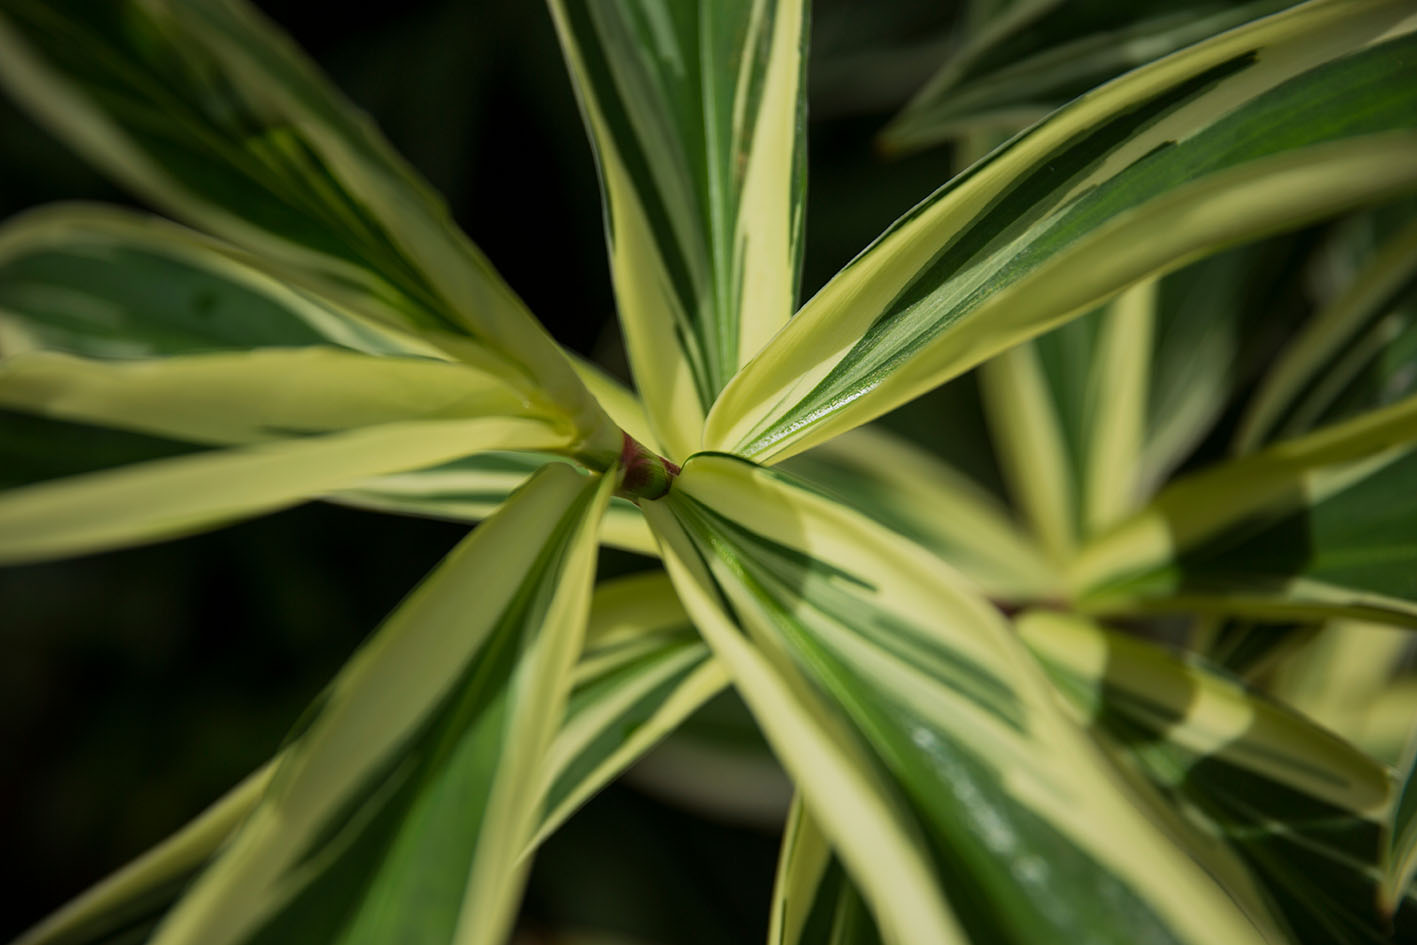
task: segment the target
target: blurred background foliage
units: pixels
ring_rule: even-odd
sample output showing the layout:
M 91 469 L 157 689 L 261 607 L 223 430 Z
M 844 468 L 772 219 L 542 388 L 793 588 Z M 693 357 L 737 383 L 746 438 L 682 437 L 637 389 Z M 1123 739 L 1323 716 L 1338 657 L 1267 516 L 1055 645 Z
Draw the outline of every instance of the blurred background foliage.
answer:
M 459 526 L 315 504 L 194 538 L 49 565 L 0 569 L 0 602 L 6 651 L 0 672 L 0 831 L 8 849 L 0 939 L 7 939 L 177 827 L 272 754 L 291 722 L 357 645 L 464 532 Z M 447 198 L 456 218 L 559 340 L 625 376 L 624 355 L 615 327 L 593 165 L 546 10 L 527 0 L 385 0 L 358 5 L 259 0 Z M 670 747 L 627 785 L 608 789 L 547 844 L 533 873 L 524 910 L 525 942 L 555 942 L 566 929 L 603 930 L 665 945 L 712 945 L 760 940 L 766 925 L 783 784 L 744 776 L 727 761 Z M 820 0 L 813 12 L 809 194 L 804 293 L 808 296 L 887 225 L 950 176 L 954 159 L 946 147 L 886 162 L 872 142 L 880 128 L 937 66 L 950 46 L 956 6 L 935 0 L 866 4 Z M 130 201 L 14 109 L 0 100 L 0 218 L 55 199 Z M 966 376 L 885 419 L 999 492 L 972 376 Z M 728 809 L 692 811 L 665 799 L 697 780 L 728 785 Z M 741 710 L 722 700 L 696 725 L 700 743 L 742 729 Z M 604 552 L 602 575 L 650 566 L 632 554 Z M 1191 461 L 1224 449 L 1233 417 Z M 1280 324 L 1293 312 L 1267 311 L 1265 321 Z

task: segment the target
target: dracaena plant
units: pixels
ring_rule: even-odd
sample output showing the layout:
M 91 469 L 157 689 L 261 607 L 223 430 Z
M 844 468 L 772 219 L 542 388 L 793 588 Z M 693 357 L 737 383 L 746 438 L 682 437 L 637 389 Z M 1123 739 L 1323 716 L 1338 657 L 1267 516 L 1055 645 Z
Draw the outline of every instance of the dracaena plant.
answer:
M 600 171 L 612 279 L 636 394 L 562 351 L 373 127 L 269 24 L 238 0 L 0 0 L 0 78 L 19 103 L 105 171 L 186 226 L 123 210 L 71 206 L 29 213 L 0 230 L 0 394 L 12 462 L 0 503 L 0 560 L 35 561 L 175 536 L 313 498 L 480 523 L 349 661 L 272 761 L 190 826 L 25 935 L 27 945 L 149 940 L 160 945 L 263 943 L 497 943 L 511 934 L 528 863 L 540 842 L 593 793 L 727 685 L 737 690 L 795 785 L 767 933 L 772 943 L 1313 943 L 1405 940 L 1415 803 L 1384 763 L 1309 716 L 1373 748 L 1347 685 L 1383 687 L 1402 642 L 1384 627 L 1417 626 L 1417 331 L 1412 314 L 1417 235 L 1401 196 L 1417 189 L 1417 11 L 1409 0 L 1143 5 L 1120 20 L 1110 4 L 977 4 L 972 38 L 885 133 L 888 147 L 915 148 L 966 130 L 979 159 L 927 197 L 798 307 L 804 193 L 807 8 L 795 0 L 552 0 L 550 8 Z M 864 424 L 982 364 L 977 378 L 1015 512 L 922 448 Z M 1319 312 L 1287 338 L 1257 384 L 1240 368 L 1253 320 L 1294 277 L 1267 266 L 1275 233 L 1382 204 L 1327 231 Z M 659 557 L 663 569 L 594 586 L 599 541 Z M 1175 474 L 1245 387 L 1228 459 Z M 985 134 L 1034 121 L 985 155 Z M 1152 642 L 1181 630 L 1193 654 Z

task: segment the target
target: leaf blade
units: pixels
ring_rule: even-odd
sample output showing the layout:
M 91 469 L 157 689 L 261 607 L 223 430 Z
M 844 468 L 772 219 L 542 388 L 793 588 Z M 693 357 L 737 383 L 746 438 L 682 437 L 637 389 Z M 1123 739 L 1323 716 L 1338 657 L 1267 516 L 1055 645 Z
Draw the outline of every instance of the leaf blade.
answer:
M 657 435 L 673 459 L 681 459 L 696 449 L 703 417 L 728 378 L 785 322 L 795 306 L 800 253 L 804 152 L 802 138 L 805 9 L 800 0 L 757 1 L 642 8 L 628 3 L 552 3 L 552 11 L 601 174 L 612 273 L 631 362 Z
M 333 684 L 314 719 L 295 741 L 266 799 L 223 855 L 159 928 L 155 943 L 289 940 L 291 934 L 345 942 L 386 941 L 480 943 L 498 941 L 511 922 L 524 871 L 514 866 L 536 817 L 535 779 L 570 686 L 570 671 L 585 622 L 594 567 L 594 523 L 609 497 L 613 476 L 587 480 L 565 466 L 547 467 L 501 511 L 458 547 L 393 616 Z M 350 901 L 343 871 L 354 870 L 371 896 Z M 498 760 L 491 766 L 476 763 L 488 751 Z M 437 882 L 424 868 L 441 861 Z
M 725 391 L 709 419 L 706 445 L 769 461 L 795 452 L 894 407 L 998 352 L 1080 313 L 1141 278 L 1162 273 L 1213 249 L 1412 187 L 1414 87 L 1402 78 L 1412 28 L 1399 4 L 1365 6 L 1315 2 L 1228 33 L 1132 73 L 1065 108 L 966 172 L 907 215 L 829 283 Z M 1347 107 L 1354 95 L 1370 104 L 1359 119 Z
M 1175 837 L 1141 813 L 1136 796 L 1083 737 L 1059 717 L 1051 689 L 1007 631 L 990 629 L 999 616 L 964 582 L 916 548 L 834 503 L 790 485 L 785 478 L 731 457 L 702 455 L 687 464 L 669 497 L 646 509 L 682 598 L 736 683 L 875 913 L 886 941 L 919 941 L 921 906 L 955 916 L 929 932 L 953 936 L 952 923 L 992 941 L 1037 941 L 1044 928 L 1059 930 L 1071 922 L 1126 942 L 1143 933 L 1167 941 L 1209 941 L 1219 927 L 1236 940 L 1273 941 L 1264 916 L 1244 913 L 1200 872 Z M 926 860 L 883 884 L 878 872 L 885 859 L 902 860 L 898 850 L 862 859 L 863 845 L 887 843 L 908 851 L 928 839 Z M 1048 883 L 1035 887 L 1011 868 L 1026 848 L 1048 836 Z M 857 792 L 878 792 L 883 817 L 867 830 L 855 816 L 866 805 Z M 855 786 L 847 789 L 832 757 L 855 758 Z M 1045 797 L 1073 779 L 1087 783 L 1056 804 Z M 1036 791 L 1025 787 L 1022 771 L 1044 768 Z M 1126 908 L 1087 905 L 1092 896 L 1132 903 Z M 813 756 L 801 750 L 809 738 L 831 747 Z M 995 762 L 1009 772 L 1005 787 L 992 781 Z M 1083 826 L 1093 815 L 1113 826 L 1106 831 Z M 1063 871 L 1078 882 L 1063 893 Z

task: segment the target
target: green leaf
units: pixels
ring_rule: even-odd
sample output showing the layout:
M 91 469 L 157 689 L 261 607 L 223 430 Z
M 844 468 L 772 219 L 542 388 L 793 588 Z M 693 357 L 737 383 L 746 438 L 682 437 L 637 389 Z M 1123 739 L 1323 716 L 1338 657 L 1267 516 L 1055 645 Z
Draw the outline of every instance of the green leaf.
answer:
M 1381 885 L 1381 902 L 1384 909 L 1391 911 L 1403 900 L 1417 871 L 1417 789 L 1414 785 L 1414 772 L 1417 768 L 1417 749 L 1409 748 L 1406 752 L 1400 786 L 1388 824 L 1384 824 L 1383 869 L 1383 881 Z
M 1417 222 L 1413 222 L 1384 239 L 1336 297 L 1316 315 L 1287 346 L 1250 403 L 1235 440 L 1238 451 L 1249 452 L 1274 439 L 1298 435 L 1326 422 L 1355 412 L 1351 394 L 1346 409 L 1333 410 L 1336 401 L 1342 404 L 1345 392 L 1366 387 L 1378 405 L 1394 400 L 1406 391 L 1389 383 L 1397 372 L 1390 369 L 1378 380 L 1361 376 L 1373 363 L 1402 357 L 1403 345 L 1395 344 L 1412 331 L 1412 309 L 1417 307 Z
M 728 677 L 695 631 L 665 574 L 656 572 L 609 581 L 597 588 L 586 633 L 586 645 L 574 675 L 574 688 L 563 724 L 549 750 L 543 778 L 544 810 L 542 822 L 530 844 L 534 846 L 560 826 L 579 806 L 662 739 L 728 684 Z
M 1403 0 L 1315 1 L 1176 53 L 1085 96 L 982 160 L 910 212 L 832 280 L 724 390 L 708 420 L 704 444 L 766 461 L 780 459 L 891 409 L 997 353 L 1093 307 L 1140 278 L 1164 273 L 1217 248 L 1417 186 L 1417 84 L 1410 79 L 1415 25 Z
M 1260 367 L 1256 340 L 1286 329 L 1291 315 L 1283 306 L 1276 306 L 1273 286 L 1297 283 L 1304 258 L 1302 242 L 1290 234 L 1224 251 L 1162 278 L 1157 303 L 1147 407 L 1146 434 L 1138 474 L 1143 494 L 1151 494 L 1205 439 L 1242 389 L 1254 379 Z
M 1150 818 L 1149 797 L 1123 777 L 1061 710 L 1049 683 L 998 611 L 941 561 L 840 504 L 739 458 L 702 454 L 688 461 L 669 496 L 645 508 L 681 598 L 801 790 L 804 802 L 859 886 L 887 942 L 1041 942 L 1085 937 L 1092 941 L 1255 942 L 1273 940 L 1266 918 L 1231 899 L 1194 860 L 1181 834 Z
M 862 427 L 789 459 L 784 468 L 806 483 L 841 499 L 880 523 L 922 545 L 978 583 L 988 595 L 1010 602 L 1053 597 L 1060 591 L 1060 576 L 1051 568 L 1038 545 L 1017 526 L 1004 504 L 950 465 L 900 437 L 878 427 Z
M 457 360 L 412 335 L 370 321 L 344 307 L 283 284 L 224 246 L 177 226 L 127 212 L 92 208 L 58 208 L 31 214 L 0 230 L 0 403 L 0 409 L 28 411 L 70 424 L 8 422 L 0 426 L 4 450 L 29 454 L 3 485 L 33 485 L 58 476 L 195 452 L 197 445 L 245 445 L 396 423 L 475 418 L 526 418 L 546 428 L 543 434 L 484 438 L 483 446 L 575 449 L 564 413 L 540 395 L 527 395 L 502 360 L 468 342 Z M 348 469 L 310 467 L 293 483 L 236 502 L 222 475 L 240 476 L 241 460 L 228 475 L 214 456 L 197 461 L 198 480 L 215 490 L 182 513 L 191 521 L 145 526 L 134 517 L 143 507 L 128 510 L 122 532 L 90 546 L 81 536 L 52 537 L 77 552 L 218 522 L 229 516 L 302 499 L 388 471 L 415 469 L 432 458 L 478 464 L 462 450 L 420 443 L 409 453 L 367 454 Z M 616 517 L 619 538 L 650 545 L 645 529 L 622 509 Z M 296 444 L 285 463 L 323 454 L 328 445 Z M 113 426 L 152 439 L 93 431 L 84 439 L 77 424 Z M 0 502 L 12 513 L 24 497 L 6 496 Z M 92 478 L 70 498 L 104 485 Z M 526 468 L 519 482 L 549 458 L 543 455 Z M 34 457 L 57 453 L 60 461 L 36 464 Z M 109 520 L 122 510 L 95 510 L 93 515 Z M 160 501 L 152 509 L 160 518 L 168 505 Z
M 521 857 L 530 857 L 539 841 L 554 831 L 579 804 L 615 777 L 693 710 L 726 684 L 726 676 L 714 663 L 662 573 L 618 579 L 598 586 L 592 599 L 584 649 L 572 674 L 573 687 L 560 728 L 544 756 L 539 782 L 542 793 L 540 826 Z M 201 868 L 205 866 L 259 802 L 280 762 L 279 758 L 257 772 L 186 827 L 31 930 L 15 945 L 97 945 L 136 927 L 155 925 Z
M 454 352 L 468 333 L 509 363 L 529 390 L 539 389 L 568 412 L 599 453 L 617 454 L 619 438 L 559 350 L 476 248 L 457 229 L 443 206 L 374 129 L 287 40 L 248 5 L 230 0 L 100 0 L 5 0 L 0 5 L 0 79 L 23 106 L 94 163 L 163 209 L 261 256 L 319 292 L 391 324 L 447 341 Z
M 1417 397 L 1178 480 L 1161 493 L 1148 507 L 1082 551 L 1071 576 L 1080 607 L 1096 612 L 1191 609 L 1264 618 L 1312 618 L 1344 615 L 1417 625 L 1417 548 L 1410 539 L 1417 527 L 1417 495 L 1410 487 L 1417 470 Z
M 1265 691 L 1389 765 L 1397 765 L 1417 708 L 1411 700 L 1406 671 L 1407 651 L 1413 636 L 1408 628 L 1341 618 L 1309 631 L 1303 644 L 1282 659 L 1265 680 Z M 1394 718 L 1389 709 L 1395 704 L 1409 708 Z
M 768 945 L 808 945 L 813 942 L 834 945 L 879 945 L 881 938 L 860 895 L 833 854 L 826 838 L 800 798 L 794 801 L 784 832 L 773 894 Z
M 483 520 L 499 508 L 509 495 L 545 464 L 560 458 L 549 453 L 495 451 L 463 457 L 441 465 L 374 477 L 323 497 L 343 505 L 401 514 L 472 523 Z M 658 555 L 658 549 L 638 508 L 631 501 L 613 497 L 599 529 L 602 543 L 646 555 Z
M 496 449 L 554 450 L 567 448 L 573 438 L 564 430 L 531 418 L 488 418 L 398 422 L 344 432 L 294 438 L 228 449 L 184 453 L 103 470 L 39 481 L 0 493 L 0 563 L 46 560 L 183 535 L 243 517 L 273 511 L 382 474 L 441 463 L 467 454 Z M 152 450 L 171 441 L 126 441 L 125 450 Z M 46 438 L 56 429 L 46 424 L 38 431 Z
M 588 3 L 555 1 L 552 10 L 601 173 L 612 274 L 631 364 L 658 437 L 671 458 L 681 459 L 696 450 L 705 414 L 729 378 L 784 324 L 796 307 L 805 175 L 804 96 L 806 13 L 802 0 L 715 0 L 711 2 L 642 4 L 619 0 Z
M 1376 908 L 1378 832 L 1390 789 L 1384 768 L 1332 734 L 1198 661 L 1186 661 L 1154 645 L 1107 630 L 1083 619 L 1058 613 L 1029 612 L 1016 621 L 1020 634 L 1041 660 L 1082 721 L 1217 840 L 1233 850 L 1287 927 L 1287 941 L 1308 945 L 1402 941 L 1412 915 L 1404 915 L 1396 940 L 1389 938 L 1386 919 Z
M 338 503 L 401 514 L 471 522 L 485 518 L 541 466 L 559 458 L 552 454 L 496 452 L 465 457 L 439 466 L 374 478 L 326 497 Z M 658 444 L 645 423 L 643 406 L 636 396 L 592 365 L 575 360 L 576 367 L 586 385 L 621 429 L 653 450 Z M 658 555 L 657 547 L 638 509 L 631 501 L 614 497 L 601 524 L 601 542 L 646 555 Z
M 95 361 L 51 352 L 31 352 L 0 361 L 0 407 L 206 444 L 247 444 L 404 422 L 485 418 L 526 418 L 552 428 L 566 425 L 562 417 L 536 413 L 500 379 L 459 364 L 421 359 L 371 356 L 332 348 L 297 348 L 183 356 L 124 362 Z
M 594 527 L 614 485 L 614 476 L 587 478 L 560 464 L 547 467 L 452 553 L 398 609 L 334 682 L 290 747 L 265 798 L 227 848 L 159 927 L 154 944 L 319 941 L 326 942 L 493 943 L 502 941 L 512 922 L 525 873 L 520 857 L 537 823 L 544 756 L 563 714 L 589 606 L 595 559 Z
M 268 787 L 280 759 L 264 765 L 170 837 L 128 865 L 109 876 L 15 940 L 14 945 L 97 945 L 120 942 L 136 932 L 144 938 L 183 888 L 240 825 Z
M 1237 3 L 1220 0 L 1142 0 L 1122 6 L 1105 0 L 1074 0 L 1066 3 L 1037 5 L 1053 9 L 1025 9 L 1027 24 L 985 22 L 977 35 L 950 58 L 881 134 L 883 146 L 894 151 L 913 151 L 979 128 L 1018 129 L 1042 117 L 1073 98 L 1125 72 L 1231 28 L 1293 5 L 1296 0 L 1253 0 Z
M 128 359 L 239 351 L 256 348 L 334 346 L 371 354 L 449 358 L 434 345 L 283 282 L 224 244 L 155 217 L 102 206 L 60 205 L 29 212 L 0 226 L 0 354 L 10 356 L 34 349 L 56 350 L 97 359 Z

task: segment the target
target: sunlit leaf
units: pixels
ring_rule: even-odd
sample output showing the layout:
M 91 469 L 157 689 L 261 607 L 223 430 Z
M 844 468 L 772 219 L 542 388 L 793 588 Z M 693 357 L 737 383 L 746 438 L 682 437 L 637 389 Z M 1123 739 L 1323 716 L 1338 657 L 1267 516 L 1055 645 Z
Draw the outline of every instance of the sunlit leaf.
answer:
M 725 676 L 712 662 L 706 646 L 697 637 L 662 573 L 614 580 L 598 587 L 592 599 L 585 648 L 572 675 L 573 687 L 561 725 L 543 760 L 540 787 L 543 793 L 539 826 L 521 858 L 530 857 L 539 841 L 556 829 L 578 804 L 609 781 L 727 682 Z M 97 945 L 114 942 L 137 930 L 149 931 L 260 801 L 279 759 L 257 772 L 180 831 L 25 934 L 15 945 Z
M 784 833 L 774 889 L 768 945 L 880 945 L 880 935 L 859 893 L 832 852 L 826 838 L 799 798 L 793 805 Z
M 186 534 L 229 521 L 290 506 L 372 476 L 449 461 L 460 456 L 492 449 L 563 449 L 573 438 L 564 430 L 533 419 L 494 418 L 412 421 L 218 450 L 204 450 L 31 483 L 0 493 L 0 562 L 36 561 L 102 550 Z M 135 449 L 150 450 L 151 440 L 132 443 Z M 54 428 L 46 424 L 39 432 L 47 440 Z
M 1086 95 L 975 165 L 910 212 L 833 279 L 724 390 L 708 421 L 705 445 L 768 461 L 784 457 L 889 410 L 999 352 L 1093 307 L 1140 278 L 1169 271 L 1210 251 L 1417 185 L 1417 83 L 1410 81 L 1414 24 L 1402 0 L 1315 1 L 1186 49 Z
M 22 105 L 95 164 L 171 214 L 255 252 L 319 291 L 394 325 L 421 330 L 428 337 L 471 335 L 523 374 L 528 389 L 541 389 L 596 440 L 595 449 L 613 456 L 619 445 L 613 430 L 558 349 L 481 254 L 456 228 L 444 207 L 363 116 L 273 27 L 246 3 L 203 0 L 181 2 L 6 0 L 0 7 L 0 79 Z
M 538 785 L 546 752 L 564 711 L 589 605 L 595 562 L 595 525 L 613 486 L 612 477 L 586 478 L 563 465 L 548 466 L 450 555 L 386 622 L 330 687 L 287 752 L 264 799 L 223 853 L 161 924 L 153 941 L 159 945 L 306 941 L 440 943 L 500 943 L 515 914 L 526 867 L 517 865 L 540 814 Z M 351 883 L 365 893 L 349 897 Z
M 1089 546 L 1075 564 L 1073 582 L 1083 608 L 1100 611 L 1128 609 L 1193 609 L 1266 618 L 1313 618 L 1346 615 L 1410 624 L 1417 622 L 1417 549 L 1410 539 L 1417 525 L 1417 492 L 1410 487 L 1417 472 L 1417 397 L 1183 478 L 1165 489 L 1147 508 Z
M 1059 592 L 1058 578 L 1035 543 L 1016 525 L 1007 507 L 956 469 L 903 438 L 878 428 L 868 427 L 855 430 L 790 459 L 784 467 L 805 482 L 837 497 L 884 525 L 920 543 L 980 584 L 987 594 L 1011 601 L 1045 598 Z
M 1060 711 L 1051 686 L 1000 615 L 959 576 L 927 553 L 844 507 L 769 471 L 732 457 L 701 455 L 689 461 L 669 497 L 645 506 L 681 598 L 797 783 L 806 806 L 843 860 L 889 942 L 1039 942 L 1087 936 L 1096 941 L 1260 942 L 1270 930 L 1263 912 L 1231 899 L 1209 875 L 1224 863 L 1197 864 L 1185 837 L 1149 816 L 1151 804 Z
M 613 277 L 630 360 L 657 436 L 673 459 L 697 450 L 704 416 L 729 378 L 783 325 L 796 306 L 805 169 L 802 81 L 805 64 L 805 9 L 801 0 L 741 0 L 654 5 L 611 0 L 593 3 L 557 1 L 551 6 L 598 161 L 606 204 L 606 229 Z
M 1209 833 L 1237 853 L 1264 897 L 1283 918 L 1291 941 L 1305 945 L 1407 941 L 1414 915 L 1404 911 L 1395 940 L 1388 938 L 1387 919 L 1377 908 L 1379 828 L 1388 800 L 1388 778 L 1382 766 L 1310 721 L 1253 692 L 1201 662 L 1183 660 L 1154 645 L 1106 630 L 1083 619 L 1055 613 L 1029 612 L 1017 621 L 1021 635 L 1042 661 L 1081 719 Z

